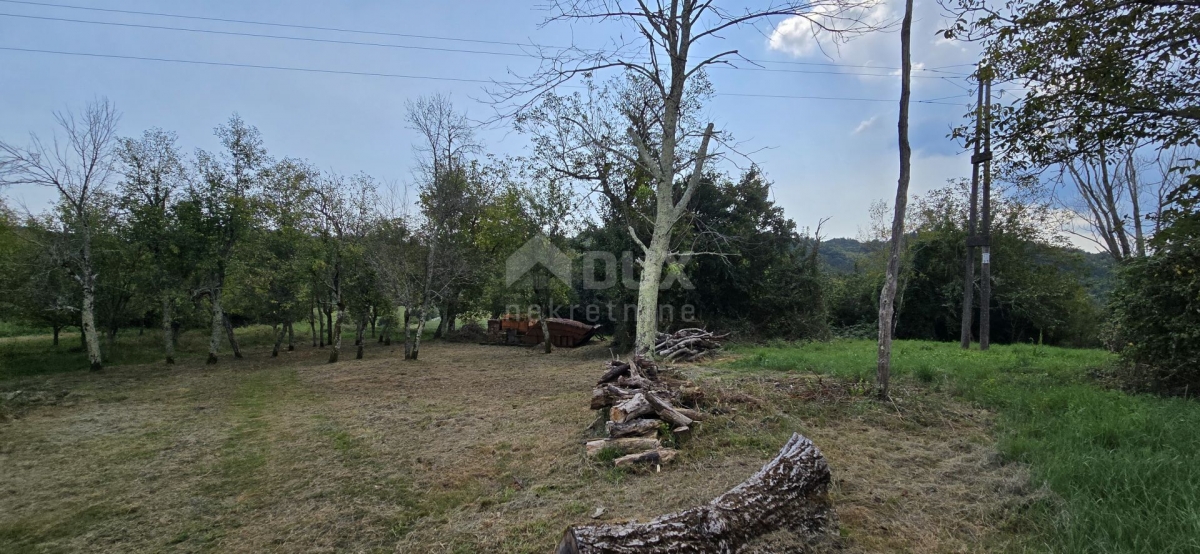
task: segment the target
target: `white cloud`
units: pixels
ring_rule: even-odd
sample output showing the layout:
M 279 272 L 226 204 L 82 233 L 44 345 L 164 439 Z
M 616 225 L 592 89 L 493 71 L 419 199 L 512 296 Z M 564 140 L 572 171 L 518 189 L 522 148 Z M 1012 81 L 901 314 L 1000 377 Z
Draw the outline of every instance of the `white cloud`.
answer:
M 866 120 L 861 121 L 857 126 L 851 133 L 853 135 L 857 135 L 870 128 L 874 126 L 879 116 L 873 116 Z

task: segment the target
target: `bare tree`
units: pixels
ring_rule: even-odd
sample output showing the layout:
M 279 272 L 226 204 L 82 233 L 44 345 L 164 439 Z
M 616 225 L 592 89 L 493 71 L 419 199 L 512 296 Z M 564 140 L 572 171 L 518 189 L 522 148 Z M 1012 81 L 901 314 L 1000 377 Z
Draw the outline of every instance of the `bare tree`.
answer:
M 618 69 L 635 76 L 654 91 L 654 117 L 645 121 L 643 129 L 631 125 L 625 132 L 637 151 L 634 155 L 615 147 L 609 151 L 648 172 L 654 183 L 655 212 L 650 240 L 644 241 L 631 232 L 642 253 L 638 299 L 635 350 L 652 356 L 657 329 L 657 305 L 664 264 L 672 259 L 671 237 L 700 181 L 706 163 L 714 157 L 709 145 L 715 136 L 712 122 L 689 129 L 686 118 L 685 98 L 689 89 L 708 87 L 705 69 L 716 64 L 732 65 L 739 52 L 731 50 L 693 56 L 693 52 L 720 40 L 722 32 L 741 26 L 750 26 L 777 17 L 802 17 L 834 41 L 869 29 L 863 21 L 863 10 L 874 5 L 874 0 L 833 0 L 777 1 L 762 9 L 731 10 L 716 5 L 715 0 L 680 0 L 652 3 L 641 0 L 551 0 L 547 23 L 615 22 L 633 28 L 636 38 L 627 41 L 615 40 L 609 49 L 541 49 L 543 64 L 539 70 L 520 84 L 501 86 L 492 96 L 497 102 L 516 106 L 518 112 L 535 104 L 539 98 L 566 81 L 604 69 Z M 685 173 L 685 185 L 676 193 L 676 177 Z M 593 137 L 601 147 L 607 148 L 605 137 Z
M 463 113 L 456 111 L 448 95 L 436 94 L 408 102 L 406 120 L 410 129 L 418 132 L 422 140 L 413 146 L 418 162 L 419 195 L 423 219 L 418 231 L 426 250 L 423 281 L 420 286 L 416 330 L 410 344 L 407 339 L 409 310 L 405 312 L 406 359 L 417 360 L 422 334 L 435 302 L 456 285 L 457 279 L 466 273 L 467 268 L 451 237 L 460 230 L 465 216 L 478 209 L 480 198 L 472 188 L 468 165 L 470 156 L 479 152 L 481 148 L 474 135 L 474 128 Z
M 884 284 L 880 298 L 876 387 L 878 395 L 882 398 L 888 398 L 889 394 L 894 304 L 903 245 L 911 162 L 911 150 L 908 133 L 908 120 L 911 89 L 911 37 L 913 0 L 906 0 L 905 11 L 901 26 L 901 92 L 899 110 L 898 130 L 900 165 L 890 242 L 890 251 Z
M 1156 158 L 1150 159 L 1139 154 L 1143 150 L 1136 144 L 1127 144 L 1111 147 L 1101 144 L 1094 154 L 1080 154 L 1058 166 L 1050 190 L 1053 200 L 1084 223 L 1085 230 L 1067 229 L 1074 235 L 1097 244 L 1117 262 L 1146 255 L 1148 236 L 1154 233 L 1147 228 L 1148 220 L 1162 210 L 1166 192 L 1179 181 L 1179 173 L 1174 170 L 1183 159 L 1193 156 L 1188 149 L 1180 147 L 1156 151 Z
M 54 116 L 64 136 L 55 136 L 50 144 L 45 144 L 36 134 L 31 134 L 29 145 L 22 147 L 0 141 L 0 185 L 29 184 L 54 188 L 64 209 L 65 230 L 72 240 L 66 260 L 82 290 L 80 313 L 84 338 L 91 371 L 102 369 L 102 360 L 95 322 L 95 296 L 97 276 L 95 272 L 92 244 L 97 198 L 103 191 L 112 172 L 117 125 L 119 116 L 114 105 L 106 99 L 99 99 L 87 105 L 81 113 L 56 112 Z

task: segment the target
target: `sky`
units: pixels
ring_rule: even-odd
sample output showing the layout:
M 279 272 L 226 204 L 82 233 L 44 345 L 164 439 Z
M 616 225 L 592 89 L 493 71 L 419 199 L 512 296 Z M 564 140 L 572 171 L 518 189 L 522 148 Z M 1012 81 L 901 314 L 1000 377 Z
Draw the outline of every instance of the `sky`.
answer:
M 615 36 L 630 36 L 630 29 L 603 23 L 543 23 L 547 15 L 538 2 L 460 0 L 453 2 L 361 0 L 94 0 L 0 1 L 0 141 L 26 143 L 30 132 L 49 138 L 55 131 L 53 111 L 78 109 L 97 97 L 108 97 L 121 112 L 120 135 L 136 136 L 152 126 L 176 132 L 185 151 L 219 147 L 212 130 L 235 113 L 260 130 L 272 156 L 305 158 L 320 168 L 343 173 L 365 172 L 386 183 L 411 183 L 415 134 L 404 125 L 405 101 L 436 92 L 449 94 L 458 107 L 480 121 L 495 115 L 482 81 L 507 80 L 531 73 L 536 63 L 529 48 L 506 43 L 600 46 Z M 813 33 L 808 23 L 798 18 L 778 18 L 753 27 L 731 30 L 705 48 L 732 50 L 755 62 L 738 61 L 739 69 L 715 68 L 709 73 L 716 92 L 704 114 L 739 141 L 750 159 L 730 156 L 740 166 L 756 162 L 772 181 L 775 200 L 800 227 L 813 227 L 825 217 L 825 237 L 853 237 L 867 225 L 870 202 L 894 198 L 899 164 L 897 142 L 900 48 L 898 31 L 870 33 L 839 45 Z M 946 135 L 961 122 L 973 100 L 967 75 L 978 54 L 973 45 L 940 38 L 946 19 L 935 1 L 916 2 L 913 32 L 912 195 L 918 195 L 970 173 L 969 154 Z M 478 131 L 489 152 L 522 155 L 526 140 L 502 125 Z M 53 198 L 49 190 L 20 187 L 5 191 L 11 202 L 37 210 Z M 904 3 L 887 0 L 865 16 L 873 22 L 899 22 Z M 251 24 L 246 21 L 346 30 L 334 31 Z M 202 20 L 127 12 L 142 12 L 211 18 Z M 248 34 L 317 39 L 288 40 Z M 268 69 L 264 66 L 308 69 L 313 71 Z M 215 64 L 255 65 L 259 68 L 220 66 Z M 192 61 L 186 63 L 128 58 Z M 371 76 L 335 72 L 386 74 Z

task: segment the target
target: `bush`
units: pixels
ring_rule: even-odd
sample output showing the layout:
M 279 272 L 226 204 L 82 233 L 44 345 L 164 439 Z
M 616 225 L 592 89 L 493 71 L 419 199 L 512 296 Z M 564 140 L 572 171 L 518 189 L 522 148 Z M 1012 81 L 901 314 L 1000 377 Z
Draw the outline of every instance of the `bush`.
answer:
M 1151 256 L 1129 261 L 1120 271 L 1118 284 L 1112 296 L 1112 325 L 1107 337 L 1111 347 L 1121 353 L 1132 385 L 1169 394 L 1178 394 L 1196 390 L 1200 384 L 1200 272 L 1200 238 L 1171 243 Z

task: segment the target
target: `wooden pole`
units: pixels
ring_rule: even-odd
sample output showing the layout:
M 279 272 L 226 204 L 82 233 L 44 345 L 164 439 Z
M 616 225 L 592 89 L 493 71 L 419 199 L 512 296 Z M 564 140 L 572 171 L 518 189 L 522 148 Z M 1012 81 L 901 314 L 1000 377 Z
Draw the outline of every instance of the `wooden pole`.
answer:
M 983 170 L 982 231 L 985 242 L 982 247 L 981 266 L 980 325 L 980 349 L 984 351 L 989 350 L 990 336 L 990 308 L 991 286 L 990 240 L 991 220 L 990 192 L 991 170 L 990 130 L 991 84 L 990 78 L 980 84 L 985 88 L 984 121 L 984 149 L 986 158 Z
M 981 137 L 984 88 L 982 78 L 979 83 L 976 116 L 975 136 L 973 141 L 972 174 L 969 210 L 968 235 L 966 241 L 965 275 L 963 287 L 963 293 L 960 342 L 963 349 L 969 349 L 971 344 L 973 320 L 974 265 L 975 245 L 978 213 L 979 163 L 981 147 Z

